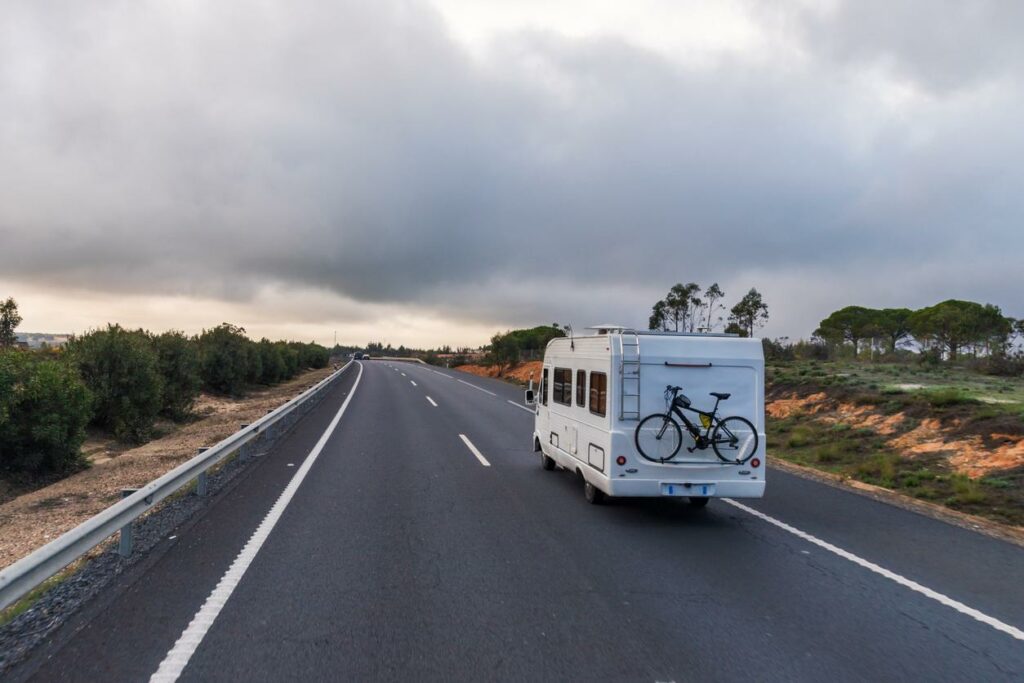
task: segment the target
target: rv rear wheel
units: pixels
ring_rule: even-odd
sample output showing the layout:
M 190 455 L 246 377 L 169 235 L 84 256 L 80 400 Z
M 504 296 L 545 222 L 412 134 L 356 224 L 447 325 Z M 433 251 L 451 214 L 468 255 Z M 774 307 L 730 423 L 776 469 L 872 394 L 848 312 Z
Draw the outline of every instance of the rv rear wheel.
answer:
M 605 498 L 605 493 L 593 485 L 588 481 L 584 481 L 584 491 L 587 502 L 593 504 L 601 504 Z
M 551 458 L 542 452 L 541 455 L 541 462 L 543 470 L 551 471 L 556 468 L 556 462 Z
M 688 501 L 690 505 L 695 508 L 702 508 L 706 506 L 709 501 L 709 497 L 689 497 Z

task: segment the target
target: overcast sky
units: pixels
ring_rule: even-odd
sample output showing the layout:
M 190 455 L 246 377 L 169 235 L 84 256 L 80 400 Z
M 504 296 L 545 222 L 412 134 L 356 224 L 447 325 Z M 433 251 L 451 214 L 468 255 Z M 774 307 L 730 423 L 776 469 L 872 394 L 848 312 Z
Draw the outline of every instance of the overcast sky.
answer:
M 829 311 L 848 304 L 916 307 L 952 297 L 996 303 L 1009 315 L 1024 316 L 1024 78 L 1024 2 L 914 0 L 829 2 L 594 0 L 282 1 L 5 0 L 0 6 L 0 296 L 19 300 L 27 331 L 79 331 L 106 323 L 196 331 L 228 319 L 257 335 L 360 343 L 378 339 L 404 345 L 480 344 L 498 329 L 542 323 L 645 325 L 651 306 L 674 282 L 720 283 L 730 305 L 752 286 L 761 290 L 772 311 L 765 335 L 807 336 Z

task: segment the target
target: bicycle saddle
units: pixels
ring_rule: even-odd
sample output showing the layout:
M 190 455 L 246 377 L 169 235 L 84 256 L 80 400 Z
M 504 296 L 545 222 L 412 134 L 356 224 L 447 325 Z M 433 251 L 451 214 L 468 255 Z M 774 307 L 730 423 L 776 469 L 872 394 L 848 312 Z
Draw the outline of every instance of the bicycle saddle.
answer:
M 720 400 L 726 400 L 732 395 L 729 393 L 710 392 L 710 395 Z

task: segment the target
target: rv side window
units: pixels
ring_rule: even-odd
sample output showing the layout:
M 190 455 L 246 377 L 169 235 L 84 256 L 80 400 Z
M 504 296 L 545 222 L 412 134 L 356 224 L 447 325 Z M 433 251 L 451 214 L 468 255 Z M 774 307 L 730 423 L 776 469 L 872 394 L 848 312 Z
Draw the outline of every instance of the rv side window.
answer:
M 586 371 L 582 370 L 577 370 L 576 377 L 576 405 L 579 407 L 585 407 L 586 403 Z
M 607 382 L 607 377 L 605 373 L 599 372 L 590 372 L 590 401 L 589 408 L 590 412 L 596 415 L 602 416 L 606 416 L 606 408 L 607 392 L 606 388 Z
M 553 401 L 563 405 L 571 405 L 572 389 L 572 370 L 568 368 L 560 368 L 556 367 L 554 370 L 553 393 Z
M 549 372 L 548 368 L 544 368 L 542 374 L 541 394 L 542 400 L 542 405 L 548 405 L 548 386 Z

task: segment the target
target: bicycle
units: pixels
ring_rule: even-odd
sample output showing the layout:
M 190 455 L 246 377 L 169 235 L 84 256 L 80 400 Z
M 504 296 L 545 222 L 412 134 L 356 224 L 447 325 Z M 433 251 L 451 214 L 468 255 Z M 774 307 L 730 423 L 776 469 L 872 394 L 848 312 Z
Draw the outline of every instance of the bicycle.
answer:
M 730 464 L 743 464 L 753 456 L 758 446 L 758 433 L 751 421 L 739 416 L 717 417 L 719 404 L 730 397 L 729 393 L 709 392 L 717 400 L 711 412 L 702 411 L 693 407 L 690 399 L 681 393 L 682 387 L 666 386 L 665 397 L 668 407 L 668 413 L 648 415 L 638 425 L 635 432 L 635 444 L 641 456 L 652 462 L 664 463 L 675 457 L 682 445 L 682 432 L 679 424 L 672 416 L 677 415 L 694 440 L 694 446 L 686 448 L 690 453 L 711 447 L 719 459 Z M 683 410 L 698 414 L 703 430 L 688 419 Z

